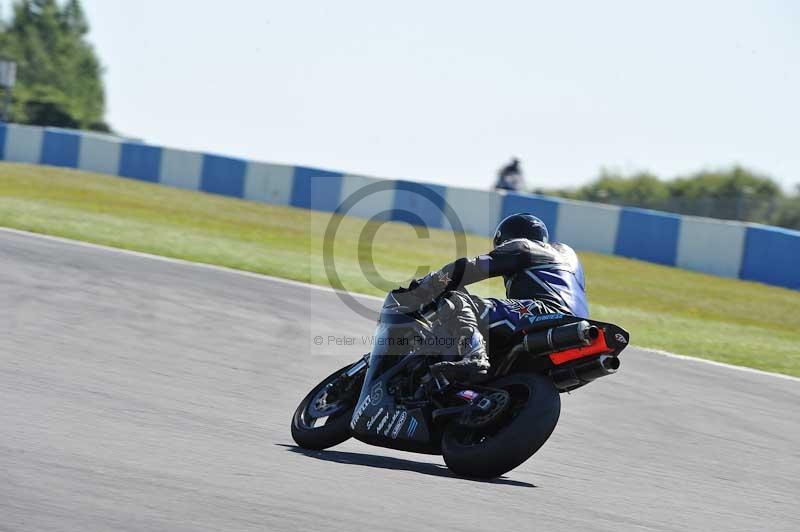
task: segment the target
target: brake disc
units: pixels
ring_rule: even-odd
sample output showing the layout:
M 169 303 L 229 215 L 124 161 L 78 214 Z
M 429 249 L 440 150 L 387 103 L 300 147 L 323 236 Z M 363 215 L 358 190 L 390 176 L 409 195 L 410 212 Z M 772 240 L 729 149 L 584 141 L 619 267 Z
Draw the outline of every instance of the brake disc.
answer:
M 491 408 L 488 412 L 474 411 L 461 420 L 460 424 L 465 427 L 472 428 L 476 428 L 485 427 L 495 421 L 508 410 L 511 404 L 510 394 L 503 390 L 498 390 L 484 396 L 491 400 L 493 404 Z

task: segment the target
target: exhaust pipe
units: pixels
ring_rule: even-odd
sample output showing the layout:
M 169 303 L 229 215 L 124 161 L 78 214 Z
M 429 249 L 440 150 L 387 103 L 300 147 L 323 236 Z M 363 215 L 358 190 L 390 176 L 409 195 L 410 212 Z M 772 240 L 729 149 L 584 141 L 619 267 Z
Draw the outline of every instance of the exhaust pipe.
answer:
M 620 366 L 620 361 L 618 357 L 607 355 L 602 355 L 598 357 L 574 366 L 556 369 L 550 374 L 557 389 L 561 391 L 566 391 L 581 385 L 586 384 L 604 376 L 610 375 L 616 372 Z
M 591 345 L 600 336 L 599 328 L 584 320 L 569 324 L 529 333 L 524 336 L 521 343 L 515 346 L 505 358 L 500 368 L 496 371 L 496 375 L 505 375 L 521 353 L 525 352 L 536 355 L 544 355 L 559 351 Z
M 599 337 L 599 329 L 586 321 L 577 322 L 527 334 L 523 340 L 523 346 L 527 352 L 542 355 L 563 350 L 591 345 L 594 340 Z

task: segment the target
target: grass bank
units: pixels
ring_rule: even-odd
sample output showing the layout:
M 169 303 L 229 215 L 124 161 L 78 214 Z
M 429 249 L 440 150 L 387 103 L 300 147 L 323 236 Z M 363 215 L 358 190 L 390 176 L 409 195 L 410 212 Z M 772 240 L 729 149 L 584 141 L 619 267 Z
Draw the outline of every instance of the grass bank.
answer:
M 329 284 L 322 261 L 324 234 L 330 214 L 250 202 L 84 172 L 36 166 L 0 163 L 0 225 L 9 227 L 173 257 L 220 265 L 324 285 Z M 581 252 L 586 272 L 592 317 L 618 323 L 630 331 L 636 344 L 800 377 L 800 292 L 730 279 L 725 279 L 622 258 Z M 404 282 L 426 267 L 435 268 L 455 258 L 456 250 L 452 233 L 436 230 L 420 237 L 412 227 L 402 224 L 367 225 L 363 220 L 344 218 L 333 243 L 337 270 L 346 289 L 381 296 L 390 285 Z M 488 238 L 468 236 L 466 244 L 470 255 L 486 251 L 490 245 Z M 502 283 L 494 280 L 479 284 L 475 292 L 485 295 L 502 295 Z M 373 246 L 358 246 L 359 238 L 374 231 Z

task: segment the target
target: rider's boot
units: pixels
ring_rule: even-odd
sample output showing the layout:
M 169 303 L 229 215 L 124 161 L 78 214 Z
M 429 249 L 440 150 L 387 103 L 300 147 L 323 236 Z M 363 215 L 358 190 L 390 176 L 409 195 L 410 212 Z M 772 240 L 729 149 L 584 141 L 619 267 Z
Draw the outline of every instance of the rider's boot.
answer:
M 444 361 L 431 365 L 431 371 L 434 377 L 442 375 L 449 381 L 478 382 L 486 378 L 490 366 L 489 359 L 484 339 L 478 327 L 477 316 L 472 302 L 467 295 L 457 292 L 451 292 L 446 296 L 442 298 L 437 312 L 438 318 L 443 328 L 449 332 L 457 341 L 457 351 L 460 359 L 456 361 Z
M 461 337 L 458 342 L 464 346 L 460 361 L 444 361 L 433 364 L 430 368 L 434 376 L 442 375 L 449 381 L 472 382 L 479 382 L 487 377 L 490 366 L 489 359 L 483 338 L 476 330 L 472 337 Z

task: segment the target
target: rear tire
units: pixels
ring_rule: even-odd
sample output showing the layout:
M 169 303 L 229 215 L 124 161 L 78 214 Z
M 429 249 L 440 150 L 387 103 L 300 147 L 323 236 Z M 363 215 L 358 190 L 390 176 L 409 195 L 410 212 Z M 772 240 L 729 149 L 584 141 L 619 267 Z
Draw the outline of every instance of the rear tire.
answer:
M 355 378 L 352 384 L 351 394 L 337 402 L 331 410 L 324 423 L 318 426 L 314 425 L 322 418 L 318 414 L 323 413 L 314 408 L 318 405 L 319 397 L 328 385 L 337 381 L 344 371 L 352 366 L 348 365 L 330 375 L 321 382 L 301 401 L 292 418 L 291 433 L 294 440 L 299 446 L 307 449 L 320 450 L 340 444 L 351 437 L 350 423 L 363 380 L 363 375 Z
M 470 478 L 489 479 L 496 478 L 520 465 L 533 455 L 549 438 L 556 426 L 560 415 L 560 395 L 550 378 L 536 374 L 513 374 L 485 384 L 490 387 L 504 389 L 510 393 L 513 401 L 511 416 L 494 428 L 482 429 L 468 429 L 454 422 L 445 429 L 442 442 L 442 452 L 445 463 L 456 474 Z

